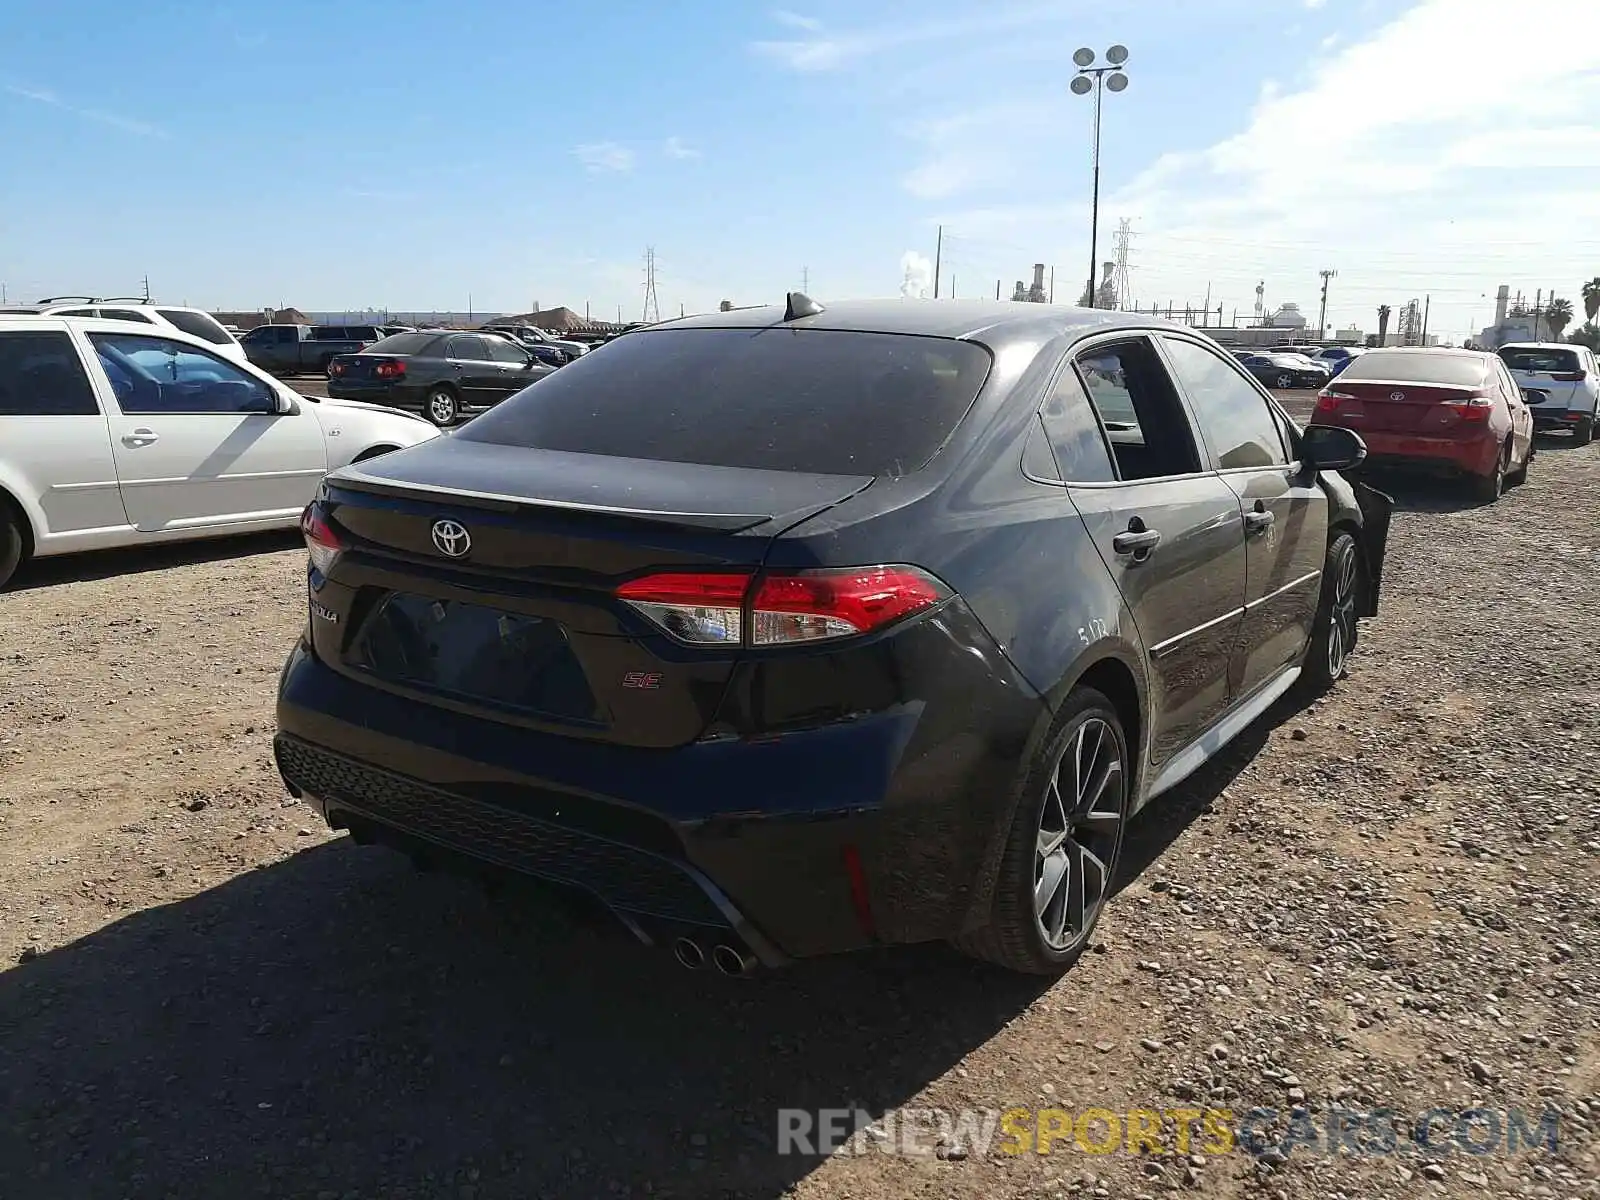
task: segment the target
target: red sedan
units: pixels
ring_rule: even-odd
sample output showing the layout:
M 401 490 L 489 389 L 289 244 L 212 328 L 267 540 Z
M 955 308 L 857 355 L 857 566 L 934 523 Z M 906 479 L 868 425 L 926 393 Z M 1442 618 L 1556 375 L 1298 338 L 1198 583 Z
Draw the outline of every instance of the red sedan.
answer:
M 1311 424 L 1342 426 L 1359 433 L 1367 445 L 1369 464 L 1422 468 L 1467 477 L 1480 500 L 1497 500 L 1507 484 L 1523 483 L 1534 455 L 1533 422 L 1520 390 L 1504 364 L 1495 354 L 1465 350 L 1419 348 L 1372 350 L 1361 355 L 1319 394 Z

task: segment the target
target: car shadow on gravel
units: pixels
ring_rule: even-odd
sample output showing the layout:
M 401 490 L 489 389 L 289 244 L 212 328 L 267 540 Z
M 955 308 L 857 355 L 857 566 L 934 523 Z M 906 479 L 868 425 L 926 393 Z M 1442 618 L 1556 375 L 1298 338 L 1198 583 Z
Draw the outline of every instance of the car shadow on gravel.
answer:
M 1278 728 L 1289 723 L 1315 701 L 1293 688 L 1233 741 L 1180 785 L 1154 800 L 1129 824 L 1112 892 L 1121 893 L 1148 871 L 1183 833 L 1198 820 L 1214 817 L 1217 800 L 1257 755 Z
M 282 552 L 303 544 L 297 530 L 275 530 L 267 532 L 144 547 L 126 548 L 50 557 L 31 561 L 23 566 L 6 591 L 19 592 L 77 582 L 101 580 L 190 565 L 198 565 L 261 554 Z
M 937 946 L 842 957 L 740 981 L 680 968 L 667 953 L 640 948 L 610 922 L 594 925 L 512 895 L 493 902 L 465 879 L 414 873 L 401 856 L 338 839 L 165 907 L 147 909 L 0 973 L 0 1170 L 7 1199 L 143 1196 L 491 1197 L 648 1195 L 777 1197 L 818 1165 L 815 1156 L 776 1154 L 778 1108 L 882 1110 L 905 1102 L 1023 1011 L 1047 985 L 1002 975 Z

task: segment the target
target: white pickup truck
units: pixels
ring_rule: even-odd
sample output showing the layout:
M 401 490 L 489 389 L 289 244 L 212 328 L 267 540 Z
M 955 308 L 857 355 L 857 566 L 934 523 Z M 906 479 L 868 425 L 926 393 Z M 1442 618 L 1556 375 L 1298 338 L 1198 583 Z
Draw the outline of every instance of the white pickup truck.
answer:
M 227 360 L 204 340 L 170 330 L 149 330 L 108 319 L 17 315 L 0 318 L 0 588 L 27 558 L 294 527 L 326 471 L 439 436 L 434 426 L 416 416 L 376 405 L 301 396 L 254 365 Z

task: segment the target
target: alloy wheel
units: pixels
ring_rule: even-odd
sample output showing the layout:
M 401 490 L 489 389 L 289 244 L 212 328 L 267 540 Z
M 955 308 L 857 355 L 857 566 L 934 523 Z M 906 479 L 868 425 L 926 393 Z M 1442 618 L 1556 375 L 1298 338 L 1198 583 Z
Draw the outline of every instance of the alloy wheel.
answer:
M 1356 597 L 1357 563 L 1354 548 L 1347 545 L 1335 568 L 1327 645 L 1327 665 L 1330 678 L 1337 680 L 1341 677 L 1356 636 Z
M 1281 374 L 1276 378 L 1275 387 L 1281 390 L 1290 388 L 1293 384 L 1293 380 L 1291 376 L 1287 374 Z
M 456 415 L 456 403 L 453 397 L 449 393 L 442 391 L 436 391 L 429 396 L 428 404 L 429 416 L 438 425 L 446 425 L 453 421 Z
M 1121 740 L 1106 721 L 1092 715 L 1072 734 L 1050 777 L 1037 831 L 1034 877 L 1035 912 L 1039 933 L 1052 951 L 1063 952 L 1074 948 L 1090 931 L 1111 887 L 1111 876 L 1124 824 L 1127 772 Z

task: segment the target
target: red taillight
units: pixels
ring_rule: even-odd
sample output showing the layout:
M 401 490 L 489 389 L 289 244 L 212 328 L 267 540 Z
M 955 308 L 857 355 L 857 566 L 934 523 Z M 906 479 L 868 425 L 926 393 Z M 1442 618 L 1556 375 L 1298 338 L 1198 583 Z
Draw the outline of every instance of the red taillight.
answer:
M 1327 414 L 1337 411 L 1341 401 L 1356 399 L 1354 395 L 1345 393 L 1330 389 L 1323 389 L 1318 395 L 1315 407 L 1316 413 Z
M 868 633 L 937 604 L 950 594 L 939 582 L 916 568 L 903 566 L 872 566 L 763 575 L 752 598 L 747 600 L 754 577 L 747 573 L 662 573 L 630 581 L 617 588 L 617 595 L 676 639 L 690 644 L 772 646 L 823 641 Z
M 321 573 L 326 574 L 342 549 L 341 543 L 314 501 L 303 511 L 300 528 L 307 545 L 311 565 Z
M 405 363 L 401 361 L 386 361 L 378 364 L 374 369 L 374 377 L 381 379 L 391 379 L 403 377 L 406 373 Z
M 1447 405 L 1461 420 L 1476 421 L 1487 421 L 1493 408 L 1494 399 L 1483 395 L 1477 395 Z
M 1580 370 L 1575 372 L 1555 372 L 1551 373 L 1551 378 L 1556 381 L 1577 382 L 1584 381 L 1587 377 L 1586 371 Z

